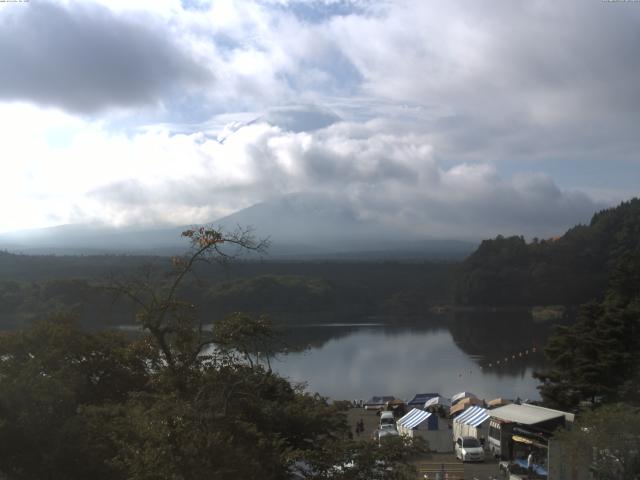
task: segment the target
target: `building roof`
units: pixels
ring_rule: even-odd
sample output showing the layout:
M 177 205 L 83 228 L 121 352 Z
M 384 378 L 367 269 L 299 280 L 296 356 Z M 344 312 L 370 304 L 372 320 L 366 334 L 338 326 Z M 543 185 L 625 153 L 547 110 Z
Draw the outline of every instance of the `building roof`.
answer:
M 404 427 L 408 429 L 412 429 L 416 427 L 422 423 L 427 420 L 428 417 L 432 415 L 431 413 L 420 410 L 414 408 L 408 413 L 399 419 L 396 424 Z
M 513 403 L 511 400 L 499 397 L 491 400 L 486 404 L 490 407 L 494 407 L 495 408 Z
M 490 415 L 501 420 L 509 421 L 526 425 L 532 425 L 554 419 L 564 417 L 569 421 L 573 421 L 573 414 L 557 410 L 550 409 L 528 404 L 510 404 L 491 410 Z
M 449 414 L 452 416 L 466 409 L 470 406 L 475 405 L 483 405 L 482 401 L 474 397 L 468 397 L 461 400 L 450 408 Z
M 458 401 L 469 397 L 477 398 L 478 397 L 474 394 L 470 392 L 463 391 L 456 394 L 451 397 L 451 401 L 453 405 L 454 404 Z
M 470 425 L 476 427 L 480 425 L 490 417 L 488 410 L 482 407 L 477 406 L 473 406 L 454 419 L 454 422 Z
M 364 403 L 367 405 L 384 405 L 386 402 L 395 400 L 395 397 L 391 396 L 374 396 L 368 401 Z
M 426 401 L 439 395 L 438 393 L 419 393 L 415 395 L 413 399 L 408 402 L 409 405 L 418 405 L 423 406 Z
M 451 405 L 451 400 L 447 398 L 439 396 L 438 396 L 431 398 L 425 402 L 424 407 L 425 408 L 432 406 L 438 405 L 447 406 L 447 407 Z

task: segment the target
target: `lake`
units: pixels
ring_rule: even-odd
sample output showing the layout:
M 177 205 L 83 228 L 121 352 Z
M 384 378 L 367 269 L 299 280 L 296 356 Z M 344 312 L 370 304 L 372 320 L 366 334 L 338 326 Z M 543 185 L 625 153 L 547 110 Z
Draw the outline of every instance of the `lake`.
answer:
M 367 399 L 374 395 L 392 395 L 407 400 L 417 393 L 434 391 L 448 397 L 460 391 L 470 391 L 487 400 L 498 397 L 529 399 L 540 399 L 532 373 L 544 366 L 542 348 L 548 336 L 550 325 L 534 323 L 527 315 L 474 313 L 449 315 L 402 323 L 333 323 L 288 326 L 285 334 L 288 342 L 298 348 L 306 344 L 310 348 L 305 351 L 296 351 L 280 357 L 273 365 L 275 371 L 294 382 L 307 382 L 307 391 L 316 392 L 334 399 Z

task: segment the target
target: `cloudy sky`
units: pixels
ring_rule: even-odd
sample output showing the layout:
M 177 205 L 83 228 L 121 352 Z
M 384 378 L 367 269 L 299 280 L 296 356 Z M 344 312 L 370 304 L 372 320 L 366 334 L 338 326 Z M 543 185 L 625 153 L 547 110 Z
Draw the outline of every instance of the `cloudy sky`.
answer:
M 257 203 L 297 192 L 341 202 L 358 218 L 425 232 L 426 236 L 482 236 L 513 233 L 548 236 L 589 218 L 595 210 L 637 195 L 640 182 L 640 3 L 602 0 L 526 1 L 498 0 L 34 0 L 0 3 L 0 232 L 78 222 L 99 222 L 116 225 L 188 224 L 211 221 Z

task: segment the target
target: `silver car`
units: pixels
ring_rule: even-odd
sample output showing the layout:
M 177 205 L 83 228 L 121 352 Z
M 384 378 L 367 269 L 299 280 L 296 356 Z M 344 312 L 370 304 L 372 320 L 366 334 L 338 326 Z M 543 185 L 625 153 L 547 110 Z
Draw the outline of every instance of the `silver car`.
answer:
M 460 437 L 456 440 L 455 447 L 455 453 L 457 458 L 464 462 L 473 461 L 481 462 L 485 460 L 484 449 L 476 437 Z

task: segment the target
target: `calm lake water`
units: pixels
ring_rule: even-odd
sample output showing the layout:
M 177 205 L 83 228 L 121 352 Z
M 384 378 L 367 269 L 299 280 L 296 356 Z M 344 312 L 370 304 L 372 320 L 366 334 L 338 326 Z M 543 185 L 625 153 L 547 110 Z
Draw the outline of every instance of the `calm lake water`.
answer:
M 417 393 L 434 391 L 448 397 L 460 391 L 470 391 L 487 400 L 498 397 L 529 399 L 538 399 L 537 382 L 532 376 L 532 372 L 543 367 L 542 347 L 547 339 L 549 326 L 532 322 L 528 317 L 518 318 L 511 315 L 468 314 L 392 325 L 382 323 L 301 325 L 287 328 L 287 340 L 294 345 L 311 345 L 308 350 L 282 356 L 273 366 L 281 375 L 295 382 L 307 382 L 307 391 L 316 392 L 334 399 L 367 399 L 374 395 L 392 395 L 407 400 Z

